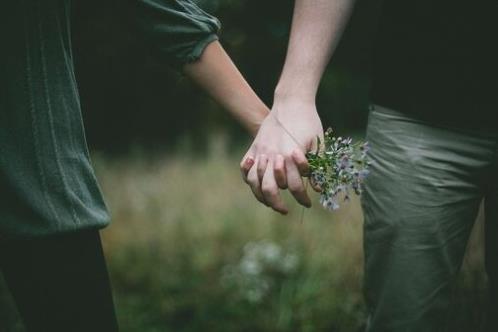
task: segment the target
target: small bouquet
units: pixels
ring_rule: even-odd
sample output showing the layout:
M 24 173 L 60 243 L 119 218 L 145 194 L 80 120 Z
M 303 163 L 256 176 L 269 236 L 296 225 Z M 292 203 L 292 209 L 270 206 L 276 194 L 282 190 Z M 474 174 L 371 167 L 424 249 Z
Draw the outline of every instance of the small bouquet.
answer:
M 320 203 L 329 210 L 335 210 L 339 208 L 339 196 L 343 195 L 345 201 L 349 200 L 351 191 L 360 196 L 362 190 L 361 186 L 363 181 L 369 173 L 370 162 L 367 154 L 369 150 L 369 146 L 368 142 L 359 142 L 353 143 L 351 138 L 334 137 L 332 129 L 330 128 L 325 131 L 323 147 L 318 137 L 317 151 L 306 154 L 310 167 L 310 180 L 313 185 L 321 188 Z

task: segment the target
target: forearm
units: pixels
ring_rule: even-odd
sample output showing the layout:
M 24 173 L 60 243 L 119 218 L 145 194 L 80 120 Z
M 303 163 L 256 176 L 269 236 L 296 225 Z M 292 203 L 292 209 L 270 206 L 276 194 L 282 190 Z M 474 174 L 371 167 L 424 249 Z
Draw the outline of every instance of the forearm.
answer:
M 296 0 L 288 49 L 283 71 L 275 92 L 276 100 L 287 99 L 297 99 L 303 102 L 314 102 L 319 83 L 326 66 L 339 41 L 351 13 L 355 0 Z
M 270 110 L 259 98 L 245 80 L 224 50 L 219 42 L 216 41 L 209 44 L 205 49 L 200 59 L 184 66 L 185 73 L 202 88 L 217 102 L 225 109 L 229 111 L 254 137 L 260 125 Z

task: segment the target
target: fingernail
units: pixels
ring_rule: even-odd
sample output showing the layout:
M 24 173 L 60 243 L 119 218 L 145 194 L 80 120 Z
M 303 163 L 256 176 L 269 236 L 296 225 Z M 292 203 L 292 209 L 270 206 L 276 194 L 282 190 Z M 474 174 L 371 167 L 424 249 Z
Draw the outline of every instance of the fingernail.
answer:
M 252 166 L 254 163 L 254 159 L 252 157 L 248 157 L 245 162 L 245 165 L 250 166 Z

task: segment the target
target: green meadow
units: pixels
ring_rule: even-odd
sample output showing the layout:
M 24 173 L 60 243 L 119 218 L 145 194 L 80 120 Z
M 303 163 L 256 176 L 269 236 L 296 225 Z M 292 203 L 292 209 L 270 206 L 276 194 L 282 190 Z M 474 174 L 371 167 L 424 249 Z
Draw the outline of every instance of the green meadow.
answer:
M 365 323 L 366 311 L 362 296 L 362 216 L 359 200 L 355 198 L 335 212 L 327 212 L 318 204 L 318 195 L 309 191 L 315 204 L 308 210 L 297 205 L 288 194 L 283 195 L 291 208 L 289 216 L 281 216 L 257 202 L 241 179 L 238 166 L 242 151 L 228 152 L 225 139 L 212 139 L 207 153 L 199 155 L 187 148 L 176 152 L 151 154 L 136 152 L 124 157 L 111 157 L 95 153 L 93 159 L 100 183 L 113 217 L 112 225 L 103 231 L 104 245 L 114 290 L 117 312 L 122 331 L 153 332 L 249 331 L 254 332 L 279 331 L 361 331 Z M 486 281 L 483 271 L 482 246 L 482 223 L 478 222 L 474 231 L 461 274 L 455 284 L 455 294 L 450 310 L 452 331 L 477 331 L 482 320 Z M 1 331 L 23 331 L 5 287 L 0 285 L 0 321 L 10 326 Z

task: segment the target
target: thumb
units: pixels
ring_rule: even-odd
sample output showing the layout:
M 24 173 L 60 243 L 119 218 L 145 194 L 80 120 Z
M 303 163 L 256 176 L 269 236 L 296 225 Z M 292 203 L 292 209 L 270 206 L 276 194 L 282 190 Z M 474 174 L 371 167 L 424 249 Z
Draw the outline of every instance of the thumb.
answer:
M 306 152 L 314 152 L 314 153 L 321 149 L 323 144 L 323 134 L 321 133 L 319 134 L 317 134 L 309 143 L 306 149 Z

